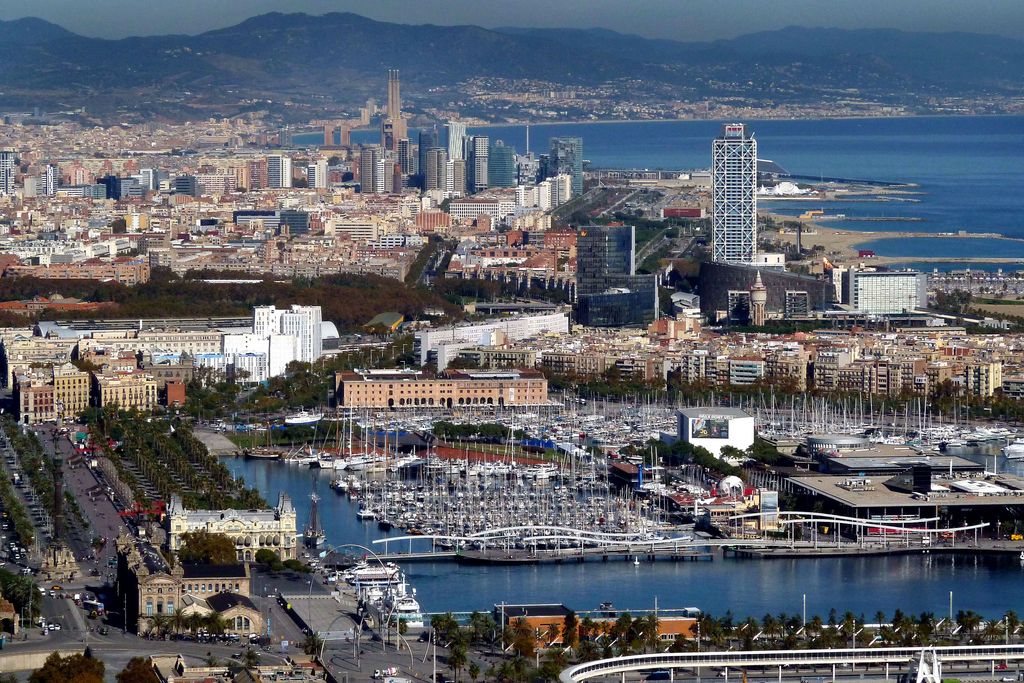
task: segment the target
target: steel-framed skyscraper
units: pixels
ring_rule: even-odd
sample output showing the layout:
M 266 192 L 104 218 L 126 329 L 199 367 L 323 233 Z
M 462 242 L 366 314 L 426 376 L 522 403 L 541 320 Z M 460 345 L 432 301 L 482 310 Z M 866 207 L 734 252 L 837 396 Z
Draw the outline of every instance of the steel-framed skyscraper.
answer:
M 717 262 L 736 263 L 753 263 L 757 250 L 756 200 L 757 178 L 757 145 L 754 137 L 748 135 L 743 124 L 728 124 L 723 127 L 723 135 L 712 142 L 712 260 Z

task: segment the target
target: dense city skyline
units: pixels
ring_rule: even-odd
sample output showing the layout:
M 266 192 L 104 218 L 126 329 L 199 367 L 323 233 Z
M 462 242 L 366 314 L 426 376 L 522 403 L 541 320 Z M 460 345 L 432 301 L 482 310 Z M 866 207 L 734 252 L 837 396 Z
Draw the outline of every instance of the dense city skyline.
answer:
M 815 27 L 860 28 L 891 28 L 922 31 L 959 31 L 996 34 L 1016 38 L 1024 37 L 1024 5 L 1008 0 L 985 0 L 969 3 L 946 0 L 909 0 L 899 3 L 871 0 L 821 3 L 810 0 L 788 0 L 768 4 L 742 0 L 674 2 L 657 0 L 622 3 L 611 0 L 562 0 L 556 3 L 528 0 L 513 4 L 478 3 L 467 0 L 380 3 L 369 0 L 296 0 L 285 4 L 277 0 L 253 0 L 246 3 L 188 0 L 170 5 L 152 4 L 137 12 L 125 12 L 118 2 L 103 0 L 84 6 L 71 0 L 44 0 L 31 6 L 15 5 L 0 9 L 0 19 L 9 20 L 33 15 L 83 35 L 108 38 L 179 33 L 194 34 L 229 26 L 259 14 L 273 11 L 318 14 L 349 11 L 380 21 L 414 24 L 429 23 L 443 25 L 475 24 L 489 28 L 511 26 L 538 28 L 603 28 L 655 38 L 689 41 L 712 40 L 794 25 Z

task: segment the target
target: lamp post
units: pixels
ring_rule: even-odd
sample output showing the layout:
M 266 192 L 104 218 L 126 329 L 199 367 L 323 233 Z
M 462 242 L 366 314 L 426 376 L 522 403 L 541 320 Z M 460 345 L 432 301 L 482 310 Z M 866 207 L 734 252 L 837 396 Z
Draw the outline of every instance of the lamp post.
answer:
M 386 568 L 385 564 L 375 552 L 369 548 L 363 545 L 352 543 L 343 543 L 345 544 L 332 545 L 327 547 L 318 554 L 320 559 L 325 559 L 332 553 L 341 548 L 357 548 L 366 552 L 376 560 L 380 565 L 382 569 Z M 354 640 L 354 649 L 357 668 L 360 668 L 359 657 L 359 645 L 363 624 L 362 614 L 357 628 Z M 382 637 L 382 646 L 386 651 L 386 645 Z M 321 661 L 324 648 L 321 648 Z

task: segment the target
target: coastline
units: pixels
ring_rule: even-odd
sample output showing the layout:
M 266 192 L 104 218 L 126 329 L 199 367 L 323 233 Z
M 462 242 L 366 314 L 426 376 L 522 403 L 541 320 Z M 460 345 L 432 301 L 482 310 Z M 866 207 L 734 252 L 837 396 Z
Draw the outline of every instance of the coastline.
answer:
M 835 228 L 812 222 L 805 222 L 805 230 L 814 230 L 814 233 L 803 232 L 802 241 L 803 248 L 819 245 L 824 248 L 826 256 L 832 261 L 846 262 L 867 261 L 879 264 L 903 263 L 909 260 L 932 263 L 962 262 L 966 264 L 973 263 L 1024 263 L 1024 257 L 917 256 L 913 255 L 894 256 L 882 254 L 866 258 L 859 257 L 857 251 L 865 244 L 879 240 L 894 239 L 972 239 L 998 240 L 1020 243 L 1024 242 L 1024 238 L 1010 237 L 997 233 L 934 233 L 891 231 L 863 231 Z M 771 235 L 788 244 L 796 244 L 796 233 L 771 232 L 765 234 Z M 772 218 L 792 221 L 793 217 L 772 214 Z
M 823 115 L 811 116 L 786 116 L 726 117 L 630 119 L 580 119 L 473 123 L 465 121 L 467 129 L 488 128 L 508 128 L 526 126 L 534 127 L 568 125 L 661 123 L 697 122 L 720 123 L 739 119 L 746 122 L 813 121 L 852 120 L 886 120 L 944 118 L 1003 118 L 1024 117 L 1022 113 L 999 113 L 995 114 L 971 113 L 962 114 L 946 113 L 932 113 L 924 114 L 910 113 L 898 115 L 887 113 L 885 114 L 844 115 L 828 116 Z M 378 127 L 371 125 L 365 127 L 351 128 L 351 132 L 362 131 L 377 131 Z M 427 125 L 443 125 L 446 121 L 436 120 Z M 312 129 L 301 134 L 319 132 Z M 417 129 L 422 126 L 413 126 L 410 121 L 410 128 Z
M 496 128 L 526 126 L 582 125 L 624 123 L 661 123 L 700 122 L 719 123 L 739 119 L 745 122 L 812 121 L 855 120 L 887 120 L 941 118 L 1007 118 L 1020 117 L 1024 115 L 1012 113 L 994 114 L 919 114 L 910 113 L 901 115 L 887 114 L 879 114 L 823 116 L 780 116 L 776 117 L 762 116 L 752 118 L 742 117 L 728 117 L 656 119 L 578 119 L 551 121 L 547 120 L 495 123 L 467 124 L 467 128 Z

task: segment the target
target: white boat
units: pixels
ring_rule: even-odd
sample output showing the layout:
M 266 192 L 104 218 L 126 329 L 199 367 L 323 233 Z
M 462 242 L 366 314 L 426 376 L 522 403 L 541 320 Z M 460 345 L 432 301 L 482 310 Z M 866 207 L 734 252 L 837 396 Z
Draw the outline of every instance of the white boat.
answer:
M 287 416 L 284 421 L 286 425 L 293 426 L 306 426 L 315 424 L 323 418 L 323 413 L 313 413 L 303 410 L 295 414 Z
M 361 471 L 372 470 L 384 464 L 384 456 L 373 454 L 367 454 L 344 459 L 340 461 L 340 466 L 337 461 L 334 469 L 344 469 L 348 471 Z
M 410 590 L 404 575 L 400 575 L 398 582 L 385 588 L 380 599 L 371 604 L 370 608 L 378 624 L 386 624 L 389 620 L 393 622 L 404 622 L 407 628 L 420 629 L 425 627 L 425 618 L 421 611 L 421 607 L 415 596 L 416 592 L 414 588 Z
M 1005 457 L 1012 460 L 1020 460 L 1024 459 L 1024 439 L 1019 438 L 1003 447 L 1002 452 Z
M 393 563 L 388 563 L 384 565 L 363 562 L 346 573 L 346 581 L 356 586 L 385 585 L 396 583 L 400 570 L 398 566 Z

